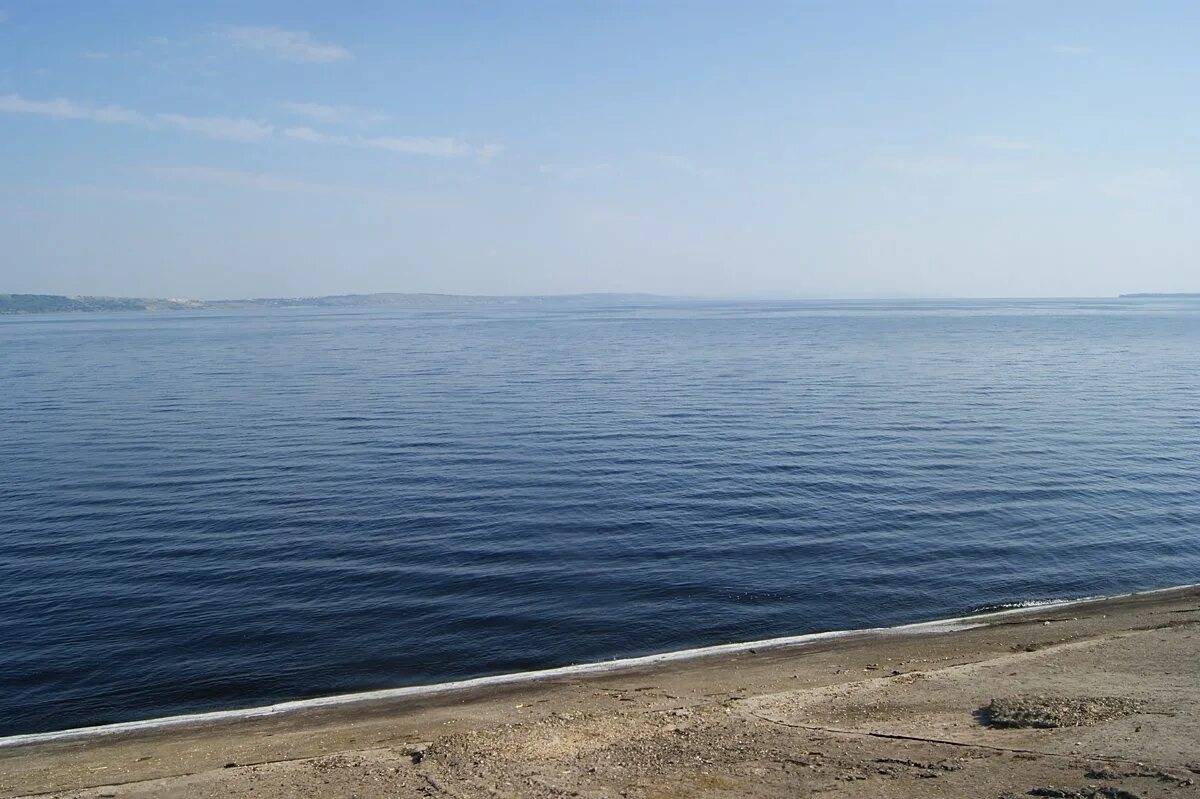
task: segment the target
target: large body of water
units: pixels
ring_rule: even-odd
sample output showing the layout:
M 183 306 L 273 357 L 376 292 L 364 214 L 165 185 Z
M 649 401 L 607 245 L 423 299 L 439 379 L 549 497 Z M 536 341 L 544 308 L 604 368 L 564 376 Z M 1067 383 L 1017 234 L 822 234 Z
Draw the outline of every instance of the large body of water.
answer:
M 1103 594 L 1200 581 L 1200 302 L 1099 301 L 728 304 L 479 310 L 302 310 L 0 318 L 0 735 L 29 732 L 504 672 L 786 634 L 936 618 L 1011 600 Z

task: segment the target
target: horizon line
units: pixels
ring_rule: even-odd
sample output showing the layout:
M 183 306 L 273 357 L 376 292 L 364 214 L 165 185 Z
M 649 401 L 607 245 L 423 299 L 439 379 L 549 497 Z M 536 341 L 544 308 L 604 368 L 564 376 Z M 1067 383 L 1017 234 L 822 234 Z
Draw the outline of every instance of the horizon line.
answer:
M 988 295 L 871 293 L 857 294 L 669 294 L 647 291 L 620 290 L 498 294 L 439 291 L 409 291 L 383 290 L 379 291 L 348 291 L 318 294 L 259 294 L 251 296 L 172 296 L 149 294 L 110 294 L 0 291 L 0 297 L 49 297 L 71 299 L 123 300 L 143 300 L 163 302 L 181 302 L 226 303 L 283 300 L 293 301 L 337 298 L 394 296 L 487 299 L 540 299 L 598 297 L 641 297 L 666 300 L 770 302 L 804 301 L 941 300 L 1005 300 L 1012 301 L 1035 300 L 1094 300 L 1132 298 L 1200 297 L 1200 291 L 1141 291 L 1112 294 L 1016 295 Z

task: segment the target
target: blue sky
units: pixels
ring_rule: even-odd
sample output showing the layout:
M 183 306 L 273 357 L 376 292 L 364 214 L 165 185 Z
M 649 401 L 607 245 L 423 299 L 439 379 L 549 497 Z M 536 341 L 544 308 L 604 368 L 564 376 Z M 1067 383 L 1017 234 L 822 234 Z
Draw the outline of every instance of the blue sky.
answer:
M 76 2 L 0 0 L 0 291 L 216 298 L 404 290 L 508 294 L 613 291 L 736 296 L 1094 296 L 1141 290 L 1200 291 L 1200 232 L 1197 193 L 1200 152 L 1200 4 L 1157 2 L 540 2 L 536 3 Z

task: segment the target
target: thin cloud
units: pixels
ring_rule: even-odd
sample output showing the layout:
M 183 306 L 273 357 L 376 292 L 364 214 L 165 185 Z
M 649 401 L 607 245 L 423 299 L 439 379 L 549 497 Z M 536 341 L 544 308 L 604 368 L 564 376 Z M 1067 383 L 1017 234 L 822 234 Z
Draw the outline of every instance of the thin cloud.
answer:
M 94 106 L 61 98 L 46 100 L 29 100 L 15 94 L 0 96 L 0 112 L 31 114 L 61 119 L 80 119 L 106 124 L 118 124 L 151 127 L 168 126 L 211 138 L 244 141 L 259 141 L 270 136 L 273 130 L 270 125 L 246 119 L 217 116 L 191 116 L 179 114 L 148 114 L 114 105 Z
M 603 163 L 580 163 L 576 164 L 560 163 L 547 163 L 539 165 L 538 169 L 540 173 L 567 180 L 583 180 L 600 178 L 612 174 L 613 170 L 609 164 Z
M 116 124 L 156 128 L 169 127 L 214 139 L 248 142 L 259 142 L 275 137 L 275 128 L 270 124 L 250 119 L 220 116 L 198 116 L 173 113 L 145 113 L 114 105 L 96 106 L 60 98 L 48 100 L 30 100 L 14 94 L 0 96 L 0 113 L 23 113 L 62 119 L 80 119 L 106 124 Z M 370 137 L 329 134 L 307 126 L 294 126 L 283 130 L 282 135 L 289 139 L 311 143 L 366 147 L 388 151 L 444 158 L 472 157 L 485 164 L 506 148 L 497 144 L 475 145 L 457 138 L 445 137 Z
M 346 137 L 335 136 L 317 131 L 309 127 L 303 126 L 287 128 L 283 132 L 284 136 L 289 138 L 312 143 L 321 143 L 348 144 L 352 141 Z
M 336 107 L 315 103 L 288 102 L 280 104 L 288 113 L 322 122 L 333 122 L 338 121 L 340 115 Z
M 392 190 L 377 187 L 323 183 L 304 180 L 277 174 L 202 165 L 148 166 L 146 172 L 165 181 L 205 184 L 221 188 L 272 193 L 299 194 L 314 194 L 358 200 L 369 199 L 394 200 L 404 196 Z
M 474 145 L 457 138 L 443 137 L 370 137 L 329 134 L 306 126 L 286 128 L 283 132 L 285 137 L 310 143 L 369 147 L 394 152 L 445 158 L 473 157 L 482 162 L 489 161 L 505 149 L 502 145 Z
M 365 126 L 381 122 L 386 119 L 386 115 L 351 106 L 333 106 L 309 102 L 286 102 L 281 104 L 281 108 L 290 115 L 325 124 L 337 124 L 359 126 Z
M 73 199 L 85 197 L 107 201 L 117 200 L 156 203 L 166 202 L 195 204 L 203 201 L 201 198 L 175 193 L 127 187 L 84 184 L 44 187 L 35 189 L 38 193 L 55 196 L 64 196 Z
M 1172 170 L 1156 167 L 1147 167 L 1127 171 L 1113 176 L 1103 183 L 1102 190 L 1107 196 L 1117 198 L 1161 197 L 1174 191 L 1179 185 L 1179 175 Z
M 398 137 L 359 138 L 361 143 L 367 146 L 390 151 L 447 158 L 473 157 L 482 162 L 488 162 L 506 148 L 494 144 L 475 146 L 456 138 Z
M 481 146 L 475 147 L 475 156 L 479 161 L 484 163 L 488 162 L 501 153 L 506 149 L 503 145 L 490 144 Z
M 0 10 L 0 24 L 7 22 L 8 18 L 7 12 Z
M 323 191 L 332 188 L 321 184 L 315 184 L 265 173 L 206 166 L 165 166 L 150 168 L 150 172 L 162 178 L 210 183 L 227 187 L 277 192 L 306 191 Z
M 698 176 L 712 176 L 716 174 L 716 170 L 698 165 L 688 159 L 678 155 L 655 153 L 651 153 L 649 156 L 660 163 L 686 173 Z
M 0 96 L 0 112 L 32 114 L 62 119 L 83 119 L 108 124 L 132 124 L 147 123 L 147 119 L 144 114 L 113 105 L 97 107 L 79 103 L 62 98 L 47 100 L 28 100 L 16 94 Z
M 353 56 L 349 51 L 339 45 L 317 42 L 309 32 L 285 30 L 273 27 L 243 26 L 228 28 L 218 33 L 219 37 L 240 49 L 266 53 L 286 61 L 305 63 L 330 63 L 349 59 Z
M 903 175 L 920 175 L 924 176 L 943 175 L 963 165 L 959 159 L 947 156 L 935 155 L 922 156 L 898 157 L 877 159 L 871 163 L 872 167 L 885 171 Z
M 266 139 L 272 134 L 274 128 L 270 125 L 246 119 L 217 116 L 213 117 L 200 117 L 175 114 L 158 114 L 155 119 L 189 132 L 193 132 L 210 138 L 251 142 Z
M 1080 56 L 1089 54 L 1093 52 L 1093 48 L 1085 46 L 1062 44 L 1055 44 L 1050 47 L 1050 50 L 1061 55 L 1076 56 Z
M 1000 136 L 990 135 L 972 136 L 969 141 L 975 146 L 987 149 L 1005 151 L 1014 151 L 1029 150 L 1034 148 L 1033 144 L 1029 142 Z
M 450 158 L 470 155 L 474 153 L 474 148 L 461 140 L 452 138 L 398 137 L 376 137 L 361 140 L 368 146 L 398 152 Z

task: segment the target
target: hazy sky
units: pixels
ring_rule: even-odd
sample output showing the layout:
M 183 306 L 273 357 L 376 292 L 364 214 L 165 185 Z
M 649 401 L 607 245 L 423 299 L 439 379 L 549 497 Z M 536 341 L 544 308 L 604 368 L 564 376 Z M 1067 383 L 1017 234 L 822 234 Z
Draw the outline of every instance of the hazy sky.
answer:
M 521 294 L 602 291 L 793 297 L 882 295 L 1033 296 L 1200 290 L 1200 3 L 1188 2 L 729 2 L 109 2 L 0 0 L 0 292 L 94 293 L 201 298 L 387 291 Z

